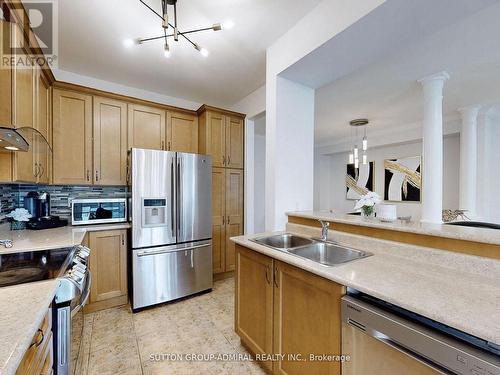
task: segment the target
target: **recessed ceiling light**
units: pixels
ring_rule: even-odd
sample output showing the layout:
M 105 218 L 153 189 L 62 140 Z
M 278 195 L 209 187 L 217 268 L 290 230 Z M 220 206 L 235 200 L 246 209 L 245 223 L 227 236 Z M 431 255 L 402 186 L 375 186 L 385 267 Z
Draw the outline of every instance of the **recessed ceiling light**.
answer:
M 126 39 L 124 40 L 123 41 L 123 46 L 127 48 L 131 48 L 135 43 L 134 44 L 134 40 L 130 39 Z

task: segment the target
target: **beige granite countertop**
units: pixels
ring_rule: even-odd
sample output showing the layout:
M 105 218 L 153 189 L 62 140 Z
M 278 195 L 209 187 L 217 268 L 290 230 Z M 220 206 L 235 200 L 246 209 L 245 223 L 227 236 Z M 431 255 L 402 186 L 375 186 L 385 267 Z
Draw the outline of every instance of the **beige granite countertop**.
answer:
M 351 215 L 334 211 L 306 211 L 288 212 L 286 215 L 310 219 L 323 220 L 333 223 L 338 223 L 369 227 L 434 236 L 498 245 L 500 245 L 500 230 L 481 228 L 465 227 L 443 224 L 423 223 L 415 221 L 407 223 L 400 220 L 393 222 L 382 222 L 375 218 L 368 220 L 356 215 Z
M 0 255 L 19 252 L 47 250 L 69 247 L 81 244 L 87 232 L 96 231 L 126 229 L 130 228 L 130 223 L 118 223 L 112 224 L 81 226 L 68 226 L 59 228 L 40 230 L 33 230 L 11 231 L 8 224 L 4 224 L 0 225 L 0 239 L 9 239 L 13 240 L 13 248 L 8 248 L 0 247 Z
M 54 279 L 52 280 L 30 283 L 8 287 L 0 288 L 0 374 L 5 375 L 15 374 L 16 371 L 37 330 L 41 324 L 49 306 L 55 294 L 58 281 Z
M 231 238 L 236 243 L 346 286 L 353 288 L 483 339 L 500 344 L 500 261 L 496 260 L 409 245 L 334 231 L 330 231 L 329 238 L 347 246 L 372 252 L 373 256 L 341 265 L 330 267 L 252 242 L 251 239 L 264 235 L 242 236 Z M 321 230 L 289 223 L 286 228 L 289 232 L 318 237 Z

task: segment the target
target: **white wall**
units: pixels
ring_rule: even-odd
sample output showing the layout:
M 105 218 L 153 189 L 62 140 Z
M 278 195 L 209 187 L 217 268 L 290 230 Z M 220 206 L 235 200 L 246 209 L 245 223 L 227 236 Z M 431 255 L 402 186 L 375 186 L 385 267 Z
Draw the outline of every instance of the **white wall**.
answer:
M 265 170 L 266 156 L 265 149 L 266 145 L 265 130 L 265 115 L 256 119 L 254 123 L 254 182 L 254 233 L 265 232 Z
M 329 156 L 317 155 L 315 166 L 315 209 L 337 209 L 347 212 L 353 211 L 355 201 L 346 199 L 345 175 L 348 153 L 339 153 Z M 455 134 L 444 138 L 444 167 L 443 208 L 458 209 L 459 193 L 458 189 L 459 179 L 459 135 Z M 416 156 L 421 155 L 422 151 L 422 141 L 416 141 L 411 143 L 370 148 L 368 152 L 369 161 L 375 161 L 375 190 L 382 198 L 384 191 L 384 172 L 383 163 L 385 159 Z M 398 203 L 398 216 L 411 215 L 414 220 L 419 220 L 421 215 L 421 203 Z

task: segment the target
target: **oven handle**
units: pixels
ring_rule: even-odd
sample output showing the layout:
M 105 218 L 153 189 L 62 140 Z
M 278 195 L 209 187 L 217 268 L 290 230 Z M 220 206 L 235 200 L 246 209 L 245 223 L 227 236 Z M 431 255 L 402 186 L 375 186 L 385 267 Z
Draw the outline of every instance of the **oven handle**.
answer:
M 87 271 L 86 283 L 80 299 L 80 303 L 75 307 L 72 309 L 71 313 L 71 317 L 74 317 L 80 310 L 82 308 L 85 306 L 89 298 L 91 288 L 92 280 L 92 276 L 90 271 Z
M 181 248 L 165 250 L 151 251 L 142 251 L 137 253 L 138 258 L 139 257 L 157 255 L 182 251 L 193 250 L 201 248 L 209 247 L 211 245 L 209 244 L 204 244 L 202 245 L 197 245 L 185 248 Z

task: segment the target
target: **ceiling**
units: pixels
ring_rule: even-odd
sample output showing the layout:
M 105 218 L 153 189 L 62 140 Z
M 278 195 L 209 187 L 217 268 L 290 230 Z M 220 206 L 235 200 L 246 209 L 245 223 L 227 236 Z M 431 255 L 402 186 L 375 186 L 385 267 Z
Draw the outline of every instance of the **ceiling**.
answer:
M 161 20 L 137 0 L 59 0 L 59 69 L 161 94 L 209 104 L 231 106 L 265 83 L 265 50 L 270 45 L 316 5 L 321 0 L 179 0 L 177 6 L 178 18 L 180 29 L 192 29 L 210 26 L 214 23 L 232 21 L 235 25 L 232 29 L 215 32 L 209 31 L 193 35 L 192 39 L 208 50 L 210 56 L 204 57 L 185 41 L 181 40 L 171 47 L 172 57 L 168 59 L 164 58 L 162 40 L 127 48 L 123 44 L 124 40 L 162 35 Z M 145 0 L 149 5 L 159 12 L 161 0 Z
M 403 131 L 420 126 L 422 119 L 422 89 L 417 80 L 427 75 L 445 70 L 451 75 L 451 79 L 445 83 L 444 100 L 444 117 L 450 119 L 456 119 L 458 115 L 457 109 L 464 106 L 478 104 L 486 106 L 500 104 L 500 50 L 498 46 L 500 31 L 500 24 L 497 19 L 500 14 L 500 1 L 481 10 L 430 35 L 418 38 L 376 60 L 321 88 L 316 90 L 315 131 L 316 146 L 323 146 L 342 143 L 350 137 L 351 129 L 347 123 L 354 118 L 370 118 L 368 134 L 388 134 L 394 131 Z

